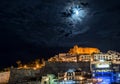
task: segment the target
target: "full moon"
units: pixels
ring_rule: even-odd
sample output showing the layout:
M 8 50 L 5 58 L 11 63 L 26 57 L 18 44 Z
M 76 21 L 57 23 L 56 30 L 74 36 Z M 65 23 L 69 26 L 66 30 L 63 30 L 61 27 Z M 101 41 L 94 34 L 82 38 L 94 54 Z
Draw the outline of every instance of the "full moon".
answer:
M 70 18 L 72 20 L 74 21 L 72 22 L 78 22 L 82 21 L 82 20 L 87 14 L 87 10 L 83 8 L 78 5 L 76 5 L 72 7 L 71 6 L 72 14 Z
M 79 12 L 76 8 L 75 13 L 77 15 L 79 15 Z

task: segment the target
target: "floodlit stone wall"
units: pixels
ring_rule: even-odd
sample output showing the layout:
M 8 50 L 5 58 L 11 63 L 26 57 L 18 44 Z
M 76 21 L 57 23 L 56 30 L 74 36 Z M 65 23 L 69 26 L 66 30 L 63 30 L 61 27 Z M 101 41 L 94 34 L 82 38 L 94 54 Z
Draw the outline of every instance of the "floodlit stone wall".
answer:
M 8 83 L 10 75 L 10 74 L 9 70 L 8 72 L 0 72 L 0 84 L 4 84 Z

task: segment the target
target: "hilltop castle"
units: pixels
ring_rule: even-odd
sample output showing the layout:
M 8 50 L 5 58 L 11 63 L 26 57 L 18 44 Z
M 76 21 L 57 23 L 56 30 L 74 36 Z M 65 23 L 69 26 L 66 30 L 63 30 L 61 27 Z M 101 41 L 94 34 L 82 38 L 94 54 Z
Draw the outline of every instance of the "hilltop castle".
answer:
M 117 52 L 111 51 L 109 51 L 106 53 L 99 52 L 101 51 L 97 48 L 91 48 L 87 47 L 83 48 L 84 47 L 79 47 L 76 45 L 71 49 L 70 49 L 68 53 L 61 53 L 57 55 L 55 55 L 55 56 L 50 58 L 50 59 L 47 60 L 50 62 L 59 62 L 57 61 L 64 62 L 72 62 L 87 61 L 97 61 L 101 60 L 112 61 L 119 61 L 120 60 L 120 56 Z
M 39 64 L 39 60 L 38 60 L 34 63 L 32 65 L 34 64 L 36 66 L 32 67 L 29 67 L 23 66 L 23 68 L 12 68 L 10 72 L 10 75 L 9 84 L 18 84 L 20 81 L 21 83 L 19 84 L 25 84 L 24 81 L 27 84 L 29 82 L 31 84 L 31 79 L 34 83 L 35 82 L 34 84 L 40 84 L 40 80 L 41 80 L 41 84 L 49 84 L 50 81 L 51 81 L 51 76 L 48 74 L 54 74 L 54 75 L 59 78 L 56 80 L 61 80 L 61 78 L 65 78 L 62 80 L 64 81 L 64 79 L 68 78 L 67 80 L 69 81 L 69 77 L 70 79 L 72 78 L 73 80 L 73 76 L 75 78 L 79 76 L 82 80 L 81 75 L 79 75 L 75 72 L 73 71 L 74 74 L 70 76 L 65 74 L 70 72 L 67 70 L 71 69 L 69 70 L 73 69 L 76 70 L 81 69 L 81 70 L 92 74 L 92 77 L 94 77 L 98 75 L 102 75 L 101 74 L 97 72 L 101 72 L 103 74 L 104 71 L 106 73 L 103 75 L 112 75 L 113 73 L 114 72 L 119 74 L 120 66 L 120 53 L 112 51 L 107 51 L 109 52 L 105 53 L 100 52 L 100 50 L 96 48 L 91 48 L 85 47 L 87 48 L 78 47 L 77 45 L 70 49 L 68 53 L 59 53 L 59 54 L 52 57 L 46 61 L 44 62 L 43 60 L 43 65 Z M 115 75 L 115 77 L 118 77 L 120 75 Z M 57 81 L 53 79 L 52 81 L 55 82 Z M 36 80 L 32 80 L 34 78 L 36 78 Z M 54 84 L 56 83 L 50 83 L 50 84 Z M 56 84 L 59 84 L 57 82 Z M 19 61 L 18 63 L 20 63 Z M 64 73 L 61 73 L 62 72 Z M 27 79 L 27 82 L 26 81 Z

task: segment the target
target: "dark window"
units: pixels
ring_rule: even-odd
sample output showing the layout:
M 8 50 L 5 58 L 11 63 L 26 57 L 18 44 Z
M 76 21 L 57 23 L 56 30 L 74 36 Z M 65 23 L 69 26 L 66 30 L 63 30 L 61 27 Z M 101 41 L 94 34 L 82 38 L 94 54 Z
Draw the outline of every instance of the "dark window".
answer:
M 47 84 L 46 80 L 45 82 L 44 80 L 44 84 Z

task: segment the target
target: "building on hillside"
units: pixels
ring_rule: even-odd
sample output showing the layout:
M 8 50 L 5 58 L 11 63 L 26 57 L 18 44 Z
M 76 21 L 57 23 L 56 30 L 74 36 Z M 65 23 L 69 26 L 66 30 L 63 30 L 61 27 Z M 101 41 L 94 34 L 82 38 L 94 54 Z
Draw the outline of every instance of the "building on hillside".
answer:
M 100 53 L 100 50 L 96 48 L 92 48 L 84 47 L 86 48 L 80 47 L 79 48 L 76 44 L 72 49 L 70 49 L 69 53 L 72 54 L 77 54 L 84 55 L 85 54 L 90 55 L 94 53 Z
M 69 53 L 58 53 L 60 54 L 53 56 L 55 57 L 52 57 L 47 61 L 52 62 L 72 62 L 87 61 L 91 61 L 89 62 L 94 61 L 104 60 L 109 61 L 120 61 L 120 54 L 116 52 L 112 51 L 107 51 L 109 52 L 105 53 L 100 52 L 100 50 L 96 48 L 84 48 L 76 46 L 75 46 L 71 49 L 70 49 Z
M 86 73 L 85 74 L 80 70 L 69 69 L 67 72 L 58 73 L 58 79 L 61 80 L 73 80 L 80 81 L 86 79 L 85 77 L 84 77 Z
M 104 60 L 109 61 L 117 60 L 118 59 L 118 55 L 114 54 L 102 53 L 98 54 L 94 54 L 93 57 L 94 55 L 93 59 L 94 57 L 94 61 Z
M 95 54 L 93 56 L 93 62 L 92 60 L 90 66 L 91 64 L 90 68 L 91 67 L 92 74 L 93 72 L 93 77 L 96 76 L 109 76 L 113 77 L 113 74 L 114 72 L 117 73 L 115 72 L 120 73 L 120 71 L 117 69 L 120 69 L 120 59 L 119 61 L 120 57 L 120 54 L 116 52 L 112 51 L 108 51 L 107 53 L 103 53 Z
M 102 81 L 99 81 L 99 80 L 95 78 L 91 78 L 91 75 L 93 75 L 87 72 L 81 71 L 81 69 L 76 69 L 78 70 L 74 69 L 68 69 L 68 71 L 64 72 L 59 72 L 57 77 L 56 78 L 53 74 L 49 74 L 46 76 L 42 76 L 41 83 L 42 84 L 96 84 L 100 82 Z

